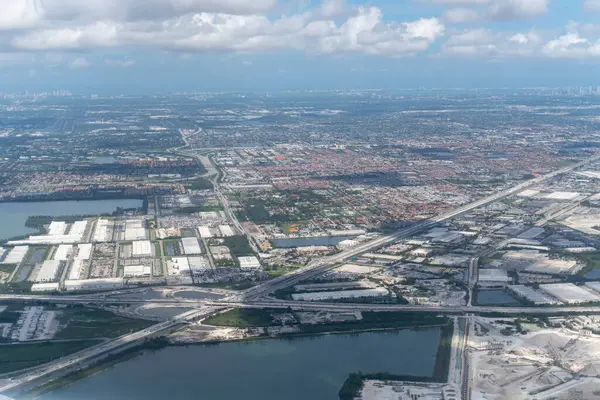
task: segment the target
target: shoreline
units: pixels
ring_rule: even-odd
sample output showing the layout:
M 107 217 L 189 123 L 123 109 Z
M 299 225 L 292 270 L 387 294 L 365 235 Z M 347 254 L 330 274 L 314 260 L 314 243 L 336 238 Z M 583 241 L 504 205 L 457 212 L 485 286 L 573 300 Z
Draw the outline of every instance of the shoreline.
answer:
M 305 333 L 301 332 L 295 333 L 280 334 L 273 336 L 252 336 L 230 340 L 209 340 L 205 341 L 177 342 L 172 341 L 167 337 L 160 337 L 141 344 L 114 355 L 96 361 L 80 369 L 52 379 L 32 388 L 17 392 L 20 399 L 35 399 L 42 395 L 71 385 L 79 381 L 100 373 L 113 367 L 118 364 L 135 358 L 149 351 L 156 351 L 171 347 L 194 346 L 212 346 L 224 343 L 239 342 L 250 342 L 262 340 L 298 340 L 313 337 L 332 335 L 355 335 L 372 332 L 377 333 L 390 332 L 406 330 L 440 329 L 440 340 L 436 354 L 436 360 L 432 380 L 436 381 L 440 378 L 436 375 L 440 373 L 447 377 L 449 366 L 450 344 L 454 324 L 450 321 L 447 325 L 432 325 L 426 326 L 420 325 L 408 327 L 368 328 L 362 330 L 336 331 L 327 331 L 315 333 Z M 444 350 L 447 356 L 440 360 Z M 415 376 L 410 379 L 420 379 Z

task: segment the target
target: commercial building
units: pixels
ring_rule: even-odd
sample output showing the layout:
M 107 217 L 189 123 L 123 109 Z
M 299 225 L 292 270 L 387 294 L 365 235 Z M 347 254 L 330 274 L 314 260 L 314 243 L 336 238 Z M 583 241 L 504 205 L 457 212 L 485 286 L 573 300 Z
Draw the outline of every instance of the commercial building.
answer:
M 186 237 L 181 239 L 184 254 L 189 255 L 197 254 L 201 254 L 202 252 L 201 248 L 197 239 L 198 238 L 192 237 Z
M 252 256 L 247 256 L 245 257 L 238 257 L 239 264 L 241 269 L 258 269 L 262 266 L 261 265 L 259 261 L 256 257 Z
M 152 245 L 150 241 L 148 240 L 144 240 L 140 241 L 136 241 L 132 242 L 132 253 L 133 257 L 145 257 L 152 256 Z
M 600 302 L 600 296 L 592 291 L 575 285 L 570 283 L 556 283 L 554 284 L 548 284 L 540 285 L 540 289 L 561 301 L 568 304 L 578 304 L 592 302 Z

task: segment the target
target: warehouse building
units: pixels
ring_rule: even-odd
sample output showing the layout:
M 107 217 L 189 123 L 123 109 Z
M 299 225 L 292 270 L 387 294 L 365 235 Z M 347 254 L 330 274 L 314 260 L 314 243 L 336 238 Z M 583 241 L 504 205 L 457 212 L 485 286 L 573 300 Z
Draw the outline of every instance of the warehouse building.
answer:
M 135 220 L 127 220 L 125 223 L 125 240 L 129 241 L 142 240 L 147 238 L 146 230 L 144 226 L 144 221 L 140 219 Z
M 59 245 L 56 250 L 53 257 L 53 260 L 65 261 L 68 260 L 73 250 L 73 245 Z
M 65 290 L 69 292 L 76 291 L 94 291 L 111 290 L 123 288 L 125 286 L 124 282 L 122 278 L 106 278 L 102 279 L 96 279 L 74 280 L 65 280 L 64 285 Z
M 4 260 L 3 263 L 8 264 L 18 264 L 22 262 L 26 255 L 28 251 L 29 247 L 27 246 L 16 246 L 9 251 Z
M 38 266 L 38 270 L 33 279 L 29 279 L 35 282 L 53 282 L 58 279 L 61 265 L 61 260 L 47 260 Z
M 592 291 L 570 283 L 556 283 L 554 284 L 548 284 L 540 285 L 540 289 L 561 301 L 568 304 L 578 304 L 592 302 L 600 302 L 600 296 Z
M 60 235 L 64 235 L 66 231 L 67 227 L 67 226 L 66 222 L 62 221 L 52 221 L 49 226 L 48 229 L 48 235 L 55 236 Z
M 138 265 L 134 265 L 130 266 L 125 266 L 124 269 L 124 276 L 125 278 L 129 278 L 136 277 L 134 278 L 143 277 L 147 277 L 152 276 L 152 267 L 150 266 Z
M 504 287 L 512 281 L 512 278 L 509 277 L 507 271 L 502 269 L 478 269 L 478 284 L 483 287 Z
M 169 261 L 167 261 L 167 269 L 168 275 L 176 276 L 183 274 L 189 274 L 190 268 L 189 262 L 187 257 L 174 257 Z
M 132 253 L 133 257 L 145 257 L 152 256 L 152 245 L 150 241 L 148 240 L 142 240 L 140 241 L 136 241 L 132 242 Z
M 106 242 L 112 240 L 114 225 L 113 221 L 104 219 L 98 219 L 96 223 L 95 229 L 92 240 L 94 242 Z
M 68 277 L 69 280 L 77 280 L 81 279 L 85 276 L 86 270 L 87 265 L 86 260 L 82 259 L 75 258 L 71 264 Z
M 200 226 L 197 228 L 201 238 L 212 238 L 213 236 L 210 227 L 206 226 Z
M 53 283 L 37 283 L 32 285 L 31 290 L 32 292 L 39 293 L 55 292 L 59 291 L 59 284 L 60 283 L 57 282 Z
M 75 257 L 77 259 L 86 260 L 90 259 L 92 251 L 92 244 L 90 243 L 85 243 L 83 244 L 79 244 L 77 248 L 77 253 Z
M 206 271 L 211 269 L 211 268 L 208 261 L 206 257 L 198 256 L 194 256 L 196 257 L 188 257 L 188 261 L 190 270 L 195 274 L 202 273 Z
M 518 296 L 537 305 L 547 305 L 560 304 L 560 301 L 554 299 L 542 293 L 535 290 L 531 287 L 526 286 L 522 285 L 511 285 L 507 288 Z
M 256 257 L 252 256 L 249 256 L 245 257 L 239 257 L 238 259 L 240 266 L 241 269 L 258 269 L 262 266 L 261 265 L 259 261 Z
M 184 254 L 189 255 L 197 254 L 201 254 L 202 252 L 201 248 L 197 239 L 198 238 L 192 237 L 186 237 L 181 239 Z
M 232 228 L 228 225 L 219 225 L 219 231 L 221 232 L 221 236 L 226 237 L 235 236 L 235 234 Z

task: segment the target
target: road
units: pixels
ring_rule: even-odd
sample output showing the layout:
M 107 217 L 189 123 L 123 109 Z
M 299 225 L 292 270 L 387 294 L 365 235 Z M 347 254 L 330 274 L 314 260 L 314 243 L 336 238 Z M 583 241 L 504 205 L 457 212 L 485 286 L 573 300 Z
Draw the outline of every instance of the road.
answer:
M 190 322 L 201 319 L 221 310 L 218 308 L 207 307 L 197 310 L 193 310 L 179 315 L 168 321 L 162 322 L 147 328 L 100 344 L 70 355 L 61 358 L 55 361 L 48 363 L 9 382 L 0 388 L 0 392 L 4 392 L 17 389 L 32 384 L 40 385 L 45 379 L 55 379 L 56 377 L 74 370 L 78 370 L 103 358 L 109 355 L 120 352 L 137 344 L 148 338 L 159 336 L 183 326 Z
M 319 260 L 310 263 L 305 267 L 291 273 L 256 286 L 245 291 L 232 300 L 252 300 L 320 274 L 332 268 L 337 264 L 359 254 L 384 246 L 400 239 L 405 238 L 431 228 L 441 222 L 461 215 L 474 209 L 491 203 L 519 192 L 533 185 L 538 184 L 562 174 L 566 173 L 600 159 L 600 155 L 596 155 L 583 161 L 561 169 L 519 184 L 495 194 L 476 201 L 440 215 L 430 220 L 420 222 L 389 235 L 383 236 L 332 256 L 324 257 Z

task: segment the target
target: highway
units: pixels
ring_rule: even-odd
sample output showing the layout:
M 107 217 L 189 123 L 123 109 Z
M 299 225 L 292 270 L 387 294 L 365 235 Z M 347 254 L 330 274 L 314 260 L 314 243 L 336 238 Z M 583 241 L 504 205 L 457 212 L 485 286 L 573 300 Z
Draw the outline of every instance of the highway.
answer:
M 337 264 L 362 253 L 384 246 L 400 239 L 405 238 L 431 228 L 441 222 L 461 215 L 474 209 L 491 203 L 519 192 L 530 186 L 540 183 L 583 166 L 600 159 L 599 154 L 578 163 L 516 185 L 510 188 L 468 204 L 438 216 L 431 220 L 422 221 L 389 235 L 380 237 L 332 256 L 324 257 L 319 260 L 310 263 L 306 266 L 291 273 L 269 281 L 251 288 L 236 296 L 231 300 L 252 300 L 320 274 L 332 268 Z
M 200 319 L 218 312 L 221 309 L 208 307 L 197 310 L 193 310 L 179 315 L 169 320 L 144 329 L 89 348 L 81 351 L 61 358 L 57 360 L 43 365 L 39 368 L 18 377 L 0 388 L 0 392 L 4 392 L 22 387 L 31 384 L 39 384 L 45 379 L 53 379 L 72 370 L 78 370 L 107 356 L 114 353 L 120 352 L 139 343 L 148 338 L 159 336 L 165 333 L 170 332 L 184 326 L 190 322 Z

